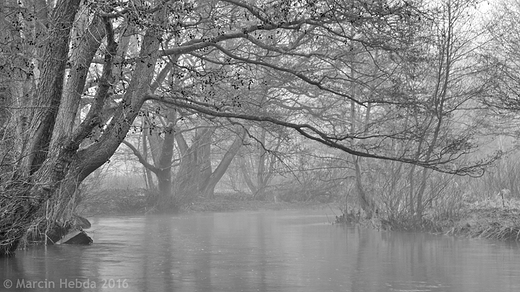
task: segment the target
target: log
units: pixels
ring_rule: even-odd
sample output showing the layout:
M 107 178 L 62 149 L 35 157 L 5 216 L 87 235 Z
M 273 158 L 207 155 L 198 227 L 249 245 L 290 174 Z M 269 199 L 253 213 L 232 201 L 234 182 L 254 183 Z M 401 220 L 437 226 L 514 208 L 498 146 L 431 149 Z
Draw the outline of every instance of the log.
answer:
M 77 244 L 88 245 L 92 243 L 93 241 L 91 237 L 87 235 L 85 231 L 81 230 L 73 230 L 64 236 L 63 238 L 56 242 L 56 244 Z

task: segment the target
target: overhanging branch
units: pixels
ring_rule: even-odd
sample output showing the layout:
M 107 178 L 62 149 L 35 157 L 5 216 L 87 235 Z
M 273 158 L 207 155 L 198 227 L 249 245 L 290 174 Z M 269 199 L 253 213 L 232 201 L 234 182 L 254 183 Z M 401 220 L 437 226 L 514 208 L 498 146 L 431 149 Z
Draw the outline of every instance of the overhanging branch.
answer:
M 270 116 L 262 115 L 254 115 L 241 113 L 225 112 L 218 109 L 209 107 L 183 97 L 167 96 L 162 96 L 150 93 L 145 98 L 149 100 L 153 100 L 183 108 L 190 109 L 203 114 L 215 117 L 230 118 L 261 122 L 267 122 L 271 123 L 295 130 L 301 135 L 309 139 L 330 147 L 335 148 L 358 157 L 372 158 L 381 160 L 401 162 L 416 165 L 427 168 L 433 169 L 440 172 L 461 175 L 481 176 L 483 172 L 483 168 L 493 162 L 497 157 L 496 155 L 490 158 L 471 165 L 459 167 L 448 167 L 453 164 L 454 159 L 449 158 L 444 160 L 436 159 L 433 161 L 424 161 L 411 158 L 386 156 L 357 150 L 340 143 L 336 141 L 320 130 L 308 124 L 300 124 L 284 121 Z
M 138 159 L 139 161 L 143 166 L 156 174 L 158 174 L 161 170 L 153 165 L 147 162 L 146 160 L 136 147 L 132 145 L 132 144 L 125 140 L 124 140 L 121 142 L 131 149 L 134 154 Z

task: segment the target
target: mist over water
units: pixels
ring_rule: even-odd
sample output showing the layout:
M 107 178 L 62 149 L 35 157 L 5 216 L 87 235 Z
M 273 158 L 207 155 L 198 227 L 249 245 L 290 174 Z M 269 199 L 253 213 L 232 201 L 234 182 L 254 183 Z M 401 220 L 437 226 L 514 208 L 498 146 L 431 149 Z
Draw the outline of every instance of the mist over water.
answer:
M 335 215 L 329 210 L 301 210 L 222 213 L 206 213 L 182 215 L 92 218 L 91 234 L 95 242 L 90 246 L 77 246 L 65 245 L 45 247 L 34 247 L 26 251 L 19 251 L 16 257 L 0 260 L 0 290 L 5 291 L 3 284 L 7 279 L 14 284 L 9 291 L 80 291 L 338 291 L 520 291 L 520 248 L 515 244 L 416 233 L 386 232 L 329 224 Z M 36 290 L 28 285 L 39 285 Z

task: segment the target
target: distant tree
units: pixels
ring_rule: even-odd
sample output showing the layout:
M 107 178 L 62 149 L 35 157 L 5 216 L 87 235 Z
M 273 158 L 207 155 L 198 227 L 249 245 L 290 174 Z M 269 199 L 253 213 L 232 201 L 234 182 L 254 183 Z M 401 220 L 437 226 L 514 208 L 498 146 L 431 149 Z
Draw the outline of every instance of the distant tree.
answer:
M 182 120 L 193 119 L 193 117 L 179 119 L 177 110 L 165 110 L 167 117 L 160 117 L 156 112 L 153 120 L 147 117 L 144 124 L 138 127 L 144 134 L 143 144 L 150 146 L 140 150 L 128 140 L 122 142 L 130 148 L 141 164 L 148 170 L 155 174 L 157 182 L 157 196 L 153 207 L 158 210 L 165 211 L 176 209 L 190 202 L 198 196 L 213 198 L 215 188 L 243 143 L 245 130 L 240 126 L 228 131 L 224 125 L 213 125 L 203 120 L 202 124 L 189 126 L 190 123 L 183 123 Z M 229 132 L 226 138 L 233 138 L 230 144 L 225 141 L 219 143 L 219 148 L 226 148 L 220 157 L 218 164 L 214 164 L 217 157 L 212 150 L 212 145 L 216 143 L 214 139 L 217 132 L 223 131 Z M 148 158 L 148 150 L 150 152 L 151 162 Z M 147 111 L 147 115 L 151 113 Z
M 483 48 L 480 52 L 481 56 L 480 63 L 482 71 L 481 77 L 489 84 L 490 90 L 483 102 L 495 111 L 491 113 L 497 118 L 496 112 L 513 114 L 510 118 L 514 117 L 520 109 L 520 54 L 518 50 L 518 43 L 520 40 L 520 30 L 518 26 L 520 23 L 520 1 L 514 0 L 502 1 L 499 5 L 494 6 L 495 9 L 491 11 L 491 15 L 487 21 L 486 27 L 489 34 L 489 41 L 483 44 Z
M 172 168 L 177 161 L 174 160 L 174 142 L 175 138 L 174 127 L 177 120 L 177 115 L 175 110 L 169 110 L 165 118 L 161 119 L 163 123 L 161 126 L 153 126 L 153 122 L 146 116 L 143 120 L 144 122 L 140 126 L 142 133 L 142 143 L 144 147 L 141 151 L 128 140 L 130 139 L 123 140 L 124 144 L 131 149 L 133 153 L 146 170 L 154 173 L 157 180 L 157 185 L 159 196 L 157 203 L 167 208 L 167 201 L 172 193 Z M 149 162 L 148 155 L 150 151 L 152 162 Z M 147 181 L 154 182 L 150 177 Z M 145 145 L 150 145 L 149 147 Z
M 264 126 L 256 129 L 260 133 L 252 133 L 252 130 L 248 131 L 254 139 L 250 139 L 247 143 L 248 147 L 244 147 L 238 157 L 238 167 L 239 179 L 244 181 L 253 198 L 265 198 L 266 192 L 270 186 L 271 181 L 279 171 L 279 164 L 283 163 L 283 157 L 287 155 L 287 148 L 292 146 L 285 132 L 268 131 Z
M 387 92 L 392 100 L 371 103 L 371 107 L 350 119 L 358 121 L 358 131 L 366 131 L 370 132 L 370 128 L 377 128 L 379 132 L 398 130 L 394 139 L 389 139 L 383 145 L 397 156 L 411 156 L 418 160 L 435 161 L 439 162 L 449 156 L 455 161 L 460 158 L 467 159 L 477 145 L 473 140 L 482 127 L 482 118 L 478 116 L 477 101 L 488 93 L 488 83 L 479 79 L 481 73 L 476 52 L 483 40 L 483 31 L 477 26 L 472 26 L 477 20 L 475 3 L 468 1 L 438 1 L 424 17 L 425 21 L 408 35 L 409 49 L 395 53 L 401 61 L 398 69 L 392 72 L 392 76 L 399 85 Z M 399 201 L 403 191 L 408 194 L 398 205 L 407 205 L 407 216 L 421 220 L 426 206 L 431 205 L 431 198 L 426 198 L 427 191 L 436 188 L 430 185 L 429 179 L 432 175 L 432 169 L 415 164 L 405 165 L 388 161 L 387 163 L 367 162 L 367 169 L 378 170 L 368 175 L 366 186 L 378 186 L 369 192 L 376 193 L 394 193 L 392 200 Z M 377 176 L 389 186 L 382 191 L 379 184 L 373 184 Z M 378 57 L 384 60 L 396 57 L 391 53 L 382 52 Z M 448 160 L 444 161 L 446 167 L 459 167 Z M 364 185 L 363 180 L 359 180 L 357 185 Z M 397 207 L 386 205 L 391 209 Z M 358 171 L 355 176 L 361 176 Z M 370 202 L 373 208 L 375 203 Z M 367 187 L 363 192 L 371 188 Z

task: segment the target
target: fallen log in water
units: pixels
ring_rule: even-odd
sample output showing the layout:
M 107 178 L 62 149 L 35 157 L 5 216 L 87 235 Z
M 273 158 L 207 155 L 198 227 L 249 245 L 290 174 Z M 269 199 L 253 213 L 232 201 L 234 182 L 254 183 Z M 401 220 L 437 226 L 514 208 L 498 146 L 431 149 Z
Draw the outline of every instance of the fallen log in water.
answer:
M 61 239 L 54 244 L 82 244 L 87 245 L 92 243 L 93 242 L 92 238 L 84 231 L 82 230 L 73 230 L 67 234 Z

